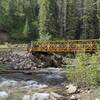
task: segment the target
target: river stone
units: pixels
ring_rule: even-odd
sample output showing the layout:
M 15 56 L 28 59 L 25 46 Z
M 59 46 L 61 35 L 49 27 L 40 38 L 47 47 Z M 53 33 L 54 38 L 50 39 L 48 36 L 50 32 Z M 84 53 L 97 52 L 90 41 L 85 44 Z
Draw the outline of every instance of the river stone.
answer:
M 24 95 L 22 99 L 23 100 L 31 100 L 31 96 L 29 95 Z
M 100 100 L 100 98 L 95 98 L 95 100 Z
M 71 100 L 80 100 L 81 96 L 80 94 L 74 94 L 71 96 Z
M 7 87 L 15 87 L 17 85 L 17 81 L 11 80 L 5 80 L 7 81 L 3 81 L 0 85 L 0 87 L 6 86 Z
M 75 86 L 71 84 L 67 86 L 66 85 L 67 91 L 67 93 L 71 94 L 76 93 L 77 89 L 77 86 Z
M 72 95 L 70 99 L 73 100 L 78 100 L 77 96 L 76 95 Z
M 4 100 L 8 98 L 8 96 L 9 96 L 7 92 L 3 91 L 0 91 L 0 100 Z
M 31 80 L 29 81 L 27 81 L 26 84 L 29 85 L 38 84 L 38 82 Z
M 35 93 L 34 95 L 33 93 L 31 100 L 49 100 L 50 96 L 50 94 L 48 93 Z
M 50 96 L 51 100 L 61 100 L 62 96 L 56 93 L 52 92 L 51 91 Z

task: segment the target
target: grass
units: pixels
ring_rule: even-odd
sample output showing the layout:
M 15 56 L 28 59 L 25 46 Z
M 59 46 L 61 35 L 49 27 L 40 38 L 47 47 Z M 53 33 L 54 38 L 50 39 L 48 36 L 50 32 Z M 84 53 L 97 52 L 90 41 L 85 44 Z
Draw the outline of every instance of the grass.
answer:
M 0 45 L 0 49 L 5 48 L 9 48 L 8 45 Z
M 0 44 L 0 49 L 5 49 L 18 48 L 27 48 L 27 44 L 14 44 L 7 43 L 3 44 Z

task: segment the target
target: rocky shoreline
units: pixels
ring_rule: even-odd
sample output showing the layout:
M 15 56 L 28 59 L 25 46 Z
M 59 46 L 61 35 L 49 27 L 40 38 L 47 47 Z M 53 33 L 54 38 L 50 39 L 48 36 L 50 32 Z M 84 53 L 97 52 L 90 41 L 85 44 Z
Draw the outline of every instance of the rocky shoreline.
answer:
M 43 68 L 52 67 L 59 68 L 63 68 L 64 61 L 62 56 L 54 54 L 48 53 L 33 53 L 33 54 L 25 52 L 26 53 L 22 52 L 23 54 L 23 55 L 18 52 L 12 51 L 0 51 L 0 65 L 8 66 L 7 67 L 8 69 L 21 70 L 36 70 L 38 68 Z

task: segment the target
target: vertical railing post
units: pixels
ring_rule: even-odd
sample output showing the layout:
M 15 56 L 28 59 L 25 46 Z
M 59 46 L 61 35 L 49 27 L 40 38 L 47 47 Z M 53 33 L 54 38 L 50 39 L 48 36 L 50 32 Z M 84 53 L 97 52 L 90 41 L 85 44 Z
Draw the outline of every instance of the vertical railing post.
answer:
M 30 44 L 29 52 L 32 52 L 33 44 L 32 40 Z

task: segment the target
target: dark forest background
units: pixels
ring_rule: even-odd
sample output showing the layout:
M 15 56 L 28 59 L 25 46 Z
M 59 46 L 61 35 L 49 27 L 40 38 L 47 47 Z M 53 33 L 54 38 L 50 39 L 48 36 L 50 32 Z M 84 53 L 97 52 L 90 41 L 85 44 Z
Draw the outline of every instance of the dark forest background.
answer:
M 5 32 L 9 34 L 10 38 L 18 40 L 26 40 L 30 41 L 31 40 L 35 40 L 39 38 L 42 39 L 42 38 L 47 39 L 53 39 L 57 38 L 64 39 L 92 39 L 99 38 L 100 36 L 100 0 L 0 0 L 0 30 L 1 32 Z

